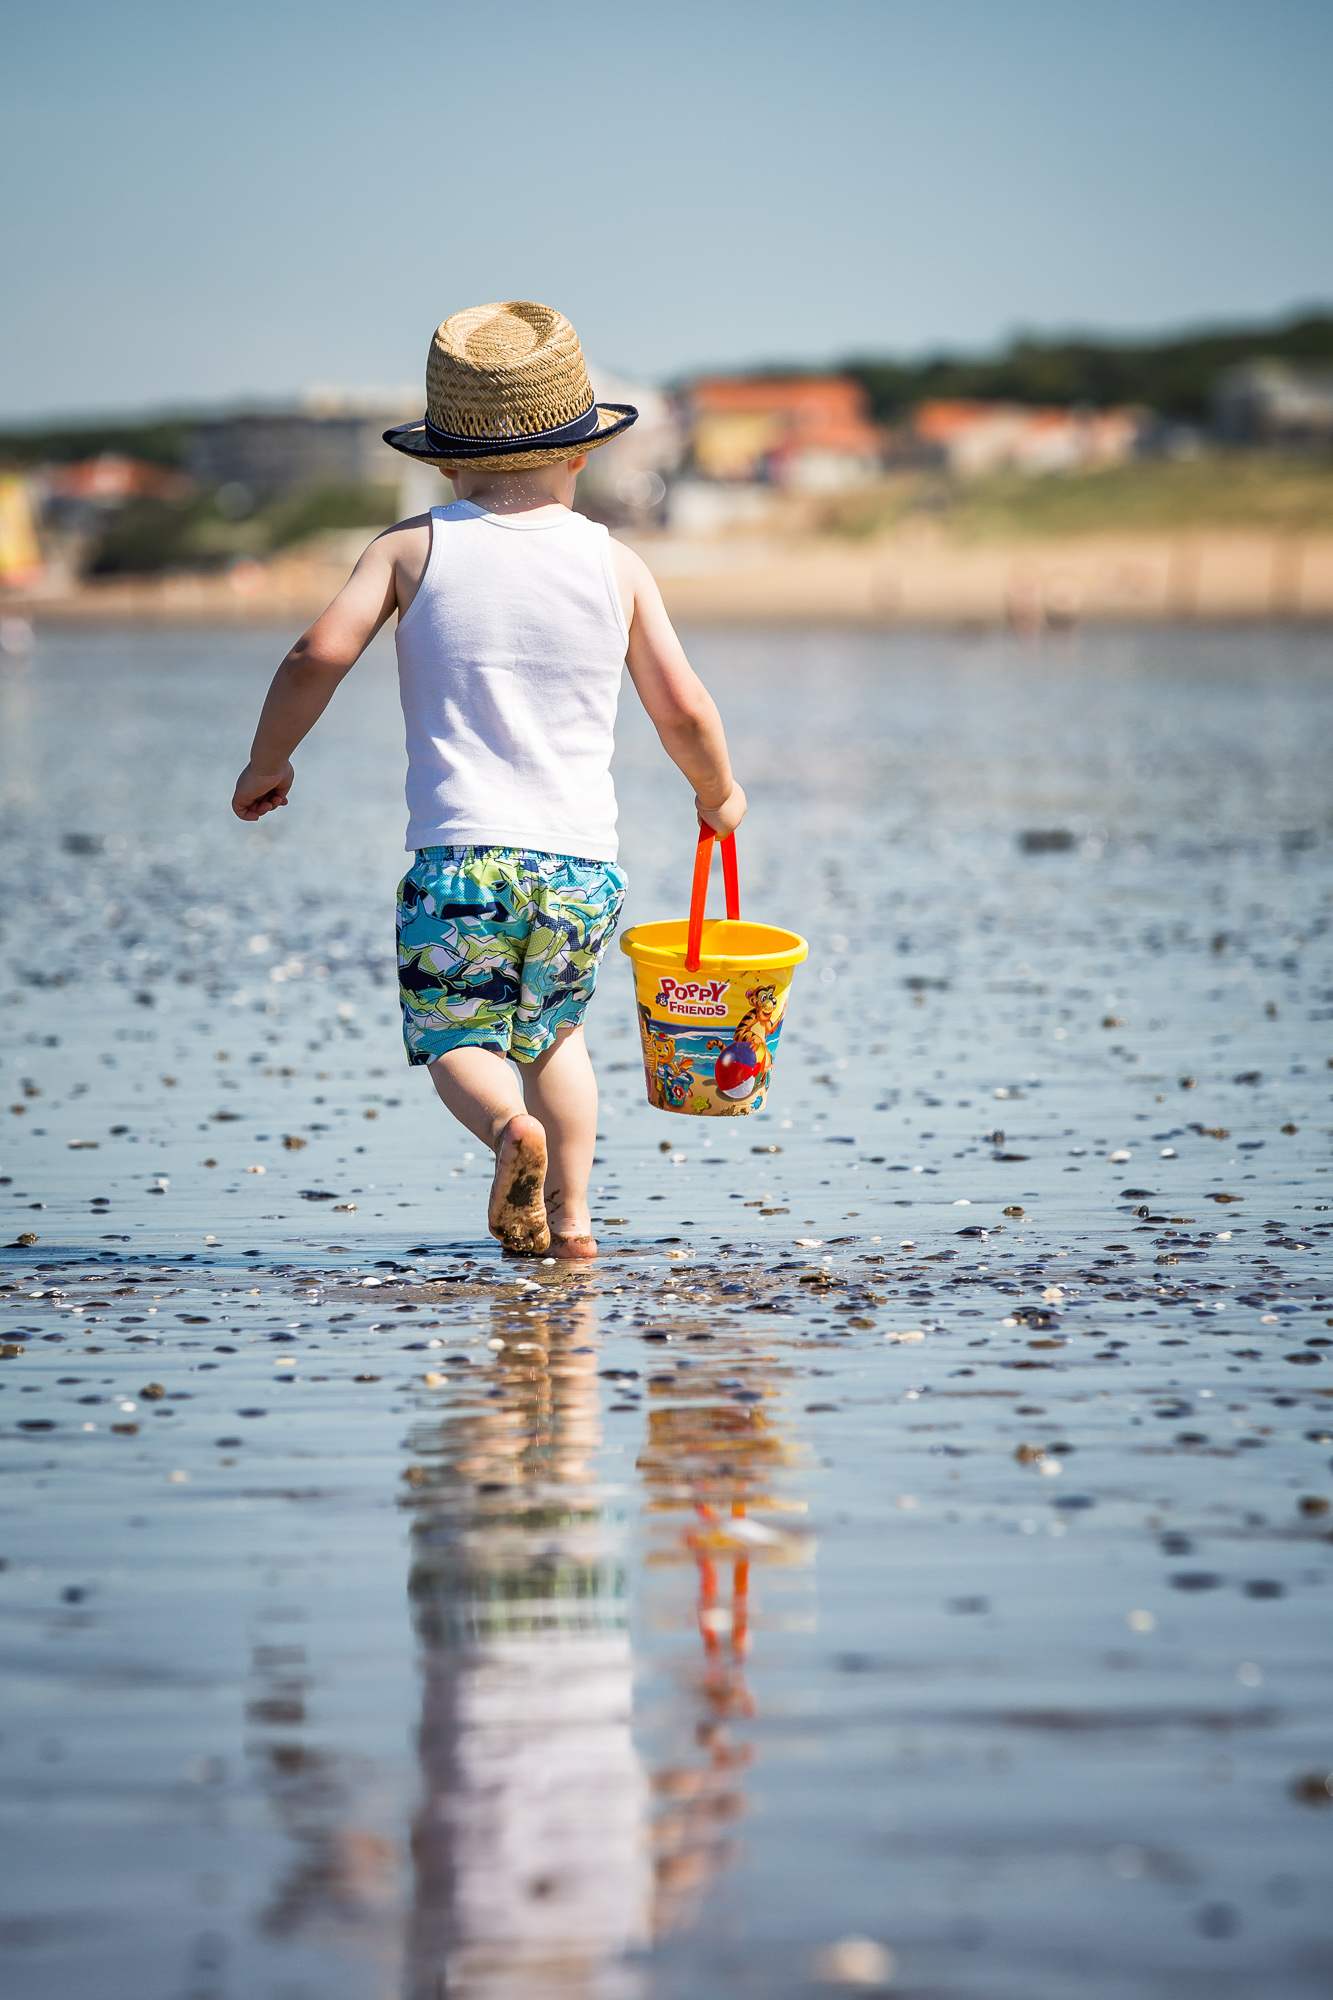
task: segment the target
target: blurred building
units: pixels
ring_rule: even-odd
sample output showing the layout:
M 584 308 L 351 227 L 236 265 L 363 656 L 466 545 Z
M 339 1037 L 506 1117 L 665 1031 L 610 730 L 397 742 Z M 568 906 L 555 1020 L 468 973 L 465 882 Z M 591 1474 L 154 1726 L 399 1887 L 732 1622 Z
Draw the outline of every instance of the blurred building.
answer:
M 29 497 L 38 528 L 48 587 L 67 587 L 93 563 L 106 535 L 119 521 L 149 512 L 158 522 L 183 513 L 196 494 L 195 480 L 179 469 L 110 450 L 76 462 L 39 464 L 26 475 Z M 138 503 L 159 503 L 146 511 Z
M 919 404 L 912 417 L 911 435 L 941 463 L 960 477 L 974 477 L 1006 469 L 1035 474 L 1081 470 L 1118 463 L 1134 454 L 1146 415 L 1134 408 L 1114 408 L 1100 411 L 1054 406 L 1032 406 L 996 401 L 938 400 Z
M 244 412 L 197 421 L 191 428 L 186 457 L 187 470 L 201 486 L 243 488 L 259 503 L 279 492 L 304 487 L 396 484 L 402 459 L 383 443 L 382 432 L 390 425 L 421 414 L 421 392 L 313 390 L 297 410 Z
M 885 442 L 883 433 L 869 421 L 869 399 L 860 384 L 843 377 L 702 378 L 689 386 L 682 399 L 693 472 L 703 480 L 744 484 L 761 483 L 803 492 L 833 492 L 865 482 L 878 472 Z
M 698 478 L 672 480 L 666 502 L 666 523 L 674 534 L 707 539 L 729 531 L 759 530 L 772 522 L 780 499 L 773 486 L 754 482 L 723 482 Z
M 35 477 L 46 504 L 61 503 L 70 506 L 113 507 L 144 498 L 178 501 L 188 499 L 195 489 L 191 477 L 173 468 L 108 451 L 86 460 L 43 467 Z
M 35 511 L 30 484 L 21 474 L 0 471 L 0 589 L 22 590 L 29 587 L 41 577 L 43 564 L 37 537 Z
M 1241 443 L 1303 445 L 1327 445 L 1333 442 L 1333 370 L 1298 367 L 1274 358 L 1243 363 L 1222 373 L 1215 386 L 1213 400 L 1215 428 L 1225 440 Z

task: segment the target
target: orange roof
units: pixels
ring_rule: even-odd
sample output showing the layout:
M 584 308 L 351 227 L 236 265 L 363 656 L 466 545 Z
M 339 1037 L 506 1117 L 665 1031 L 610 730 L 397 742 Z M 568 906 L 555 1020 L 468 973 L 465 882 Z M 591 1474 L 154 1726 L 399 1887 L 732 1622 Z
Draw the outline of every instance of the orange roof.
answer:
M 185 497 L 193 488 L 193 481 L 177 470 L 117 454 L 107 453 L 91 459 L 53 468 L 49 476 L 49 488 L 54 493 L 67 499 L 126 499 L 145 496 L 175 499 Z
M 748 416 L 772 418 L 782 451 L 820 450 L 857 455 L 876 454 L 882 442 L 881 434 L 868 420 L 868 398 L 860 383 L 841 377 L 757 378 L 703 378 L 689 386 L 685 398 L 695 421 L 721 417 Z
M 867 407 L 867 395 L 859 383 L 843 377 L 752 378 L 704 378 L 691 385 L 687 393 L 692 408 L 699 414 L 727 414 L 754 413 L 808 416 L 816 413 L 823 418 L 864 418 Z
M 1001 415 L 1012 414 L 1014 406 L 1005 403 L 956 399 L 927 401 L 917 406 L 913 416 L 913 426 L 919 436 L 943 443 L 979 423 Z
M 978 425 L 1001 419 L 1021 422 L 1025 429 L 1056 431 L 1072 423 L 1083 425 L 1109 418 L 1123 421 L 1134 418 L 1134 411 L 1123 407 L 1093 411 L 1076 410 L 1066 406 L 1039 406 L 996 400 L 938 399 L 916 405 L 912 420 L 916 435 L 942 444 Z

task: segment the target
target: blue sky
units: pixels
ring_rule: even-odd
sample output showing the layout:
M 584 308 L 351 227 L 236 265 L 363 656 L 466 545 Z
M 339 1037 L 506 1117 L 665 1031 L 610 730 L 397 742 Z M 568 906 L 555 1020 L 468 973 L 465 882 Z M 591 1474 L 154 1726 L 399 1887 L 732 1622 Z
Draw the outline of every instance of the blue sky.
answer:
M 462 304 L 534 296 L 567 311 L 595 360 L 640 379 L 707 366 L 995 343 L 1019 327 L 1142 330 L 1271 314 L 1332 296 L 1333 8 L 1306 0 L 895 0 L 715 0 L 610 6 L 601 0 L 380 0 L 380 5 L 240 0 L 215 8 L 130 0 L 34 0 L 7 9 L 0 103 L 4 290 L 0 417 L 284 396 L 309 384 L 417 381 L 433 325 Z

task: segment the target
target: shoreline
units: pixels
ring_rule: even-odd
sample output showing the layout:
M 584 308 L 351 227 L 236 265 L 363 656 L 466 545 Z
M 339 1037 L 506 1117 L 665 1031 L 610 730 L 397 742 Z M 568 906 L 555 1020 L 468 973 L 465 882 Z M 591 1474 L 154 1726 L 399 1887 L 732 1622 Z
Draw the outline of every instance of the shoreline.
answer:
M 1078 625 L 1333 622 L 1333 536 L 1183 529 L 1171 534 L 1104 534 L 1034 541 L 960 543 L 931 523 L 914 523 L 892 535 L 857 544 L 828 537 L 741 536 L 700 540 L 664 536 L 626 537 L 653 570 L 671 617 L 683 624 L 853 625 L 869 627 L 1008 627 L 1021 632 Z M 37 625 L 97 623 L 306 623 L 321 611 L 345 581 L 352 563 L 289 556 L 267 565 L 246 562 L 226 574 L 125 578 L 82 584 L 61 593 L 15 592 L 0 596 L 0 616 L 27 618 Z

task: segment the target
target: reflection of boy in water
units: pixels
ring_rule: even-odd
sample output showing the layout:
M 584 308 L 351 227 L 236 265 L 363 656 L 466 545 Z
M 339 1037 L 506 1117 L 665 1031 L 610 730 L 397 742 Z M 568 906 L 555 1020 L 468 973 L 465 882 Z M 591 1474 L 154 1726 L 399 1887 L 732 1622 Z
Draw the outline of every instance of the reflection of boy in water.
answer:
M 642 1828 L 647 1792 L 631 1738 L 632 1669 L 624 1578 L 611 1527 L 595 1497 L 581 1492 L 593 1478 L 587 1461 L 601 1438 L 592 1307 L 562 1305 L 559 1329 L 497 1303 L 493 1331 L 507 1343 L 486 1385 L 504 1389 L 422 1439 L 411 1588 L 423 1647 L 424 1687 L 420 1739 L 424 1795 L 413 1838 L 416 1886 L 409 1947 L 407 2000 L 572 2000 L 629 1989 L 605 1985 L 607 1972 L 647 1937 L 649 1890 Z
M 655 1577 L 692 1563 L 696 1577 L 695 1611 L 704 1660 L 691 1652 L 688 1673 L 697 1720 L 690 1745 L 653 1770 L 655 1810 L 650 1831 L 656 1871 L 652 1929 L 656 1937 L 690 1923 L 708 1886 L 735 1856 L 731 1829 L 746 1808 L 742 1781 L 753 1755 L 750 1745 L 734 1741 L 731 1724 L 754 1713 L 745 1675 L 749 1633 L 751 1563 L 757 1558 L 785 1564 L 804 1559 L 805 1545 L 749 1522 L 750 1510 L 775 1507 L 774 1486 L 797 1455 L 775 1421 L 774 1404 L 737 1405 L 716 1381 L 736 1364 L 730 1343 L 711 1366 L 696 1362 L 689 1372 L 650 1381 L 649 1431 L 637 1464 L 665 1539 L 652 1556 Z

